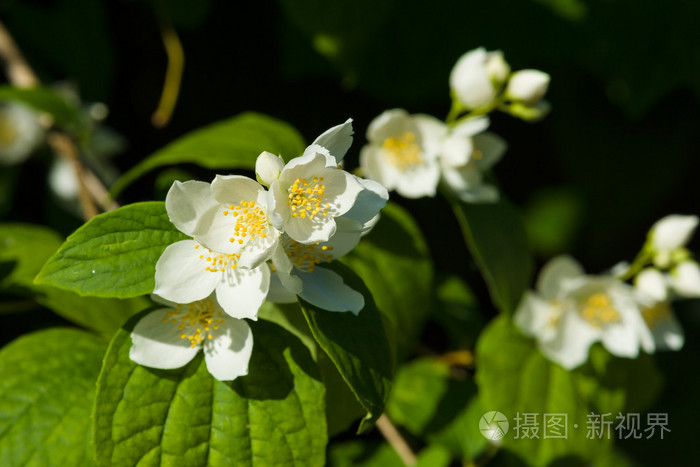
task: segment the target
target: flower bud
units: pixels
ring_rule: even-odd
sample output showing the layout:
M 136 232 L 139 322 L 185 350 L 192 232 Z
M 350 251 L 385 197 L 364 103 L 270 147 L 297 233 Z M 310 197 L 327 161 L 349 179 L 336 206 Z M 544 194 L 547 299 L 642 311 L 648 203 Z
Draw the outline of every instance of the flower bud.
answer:
M 664 251 L 671 251 L 685 246 L 694 232 L 700 219 L 696 216 L 692 215 L 669 215 L 656 222 L 652 227 L 650 234 L 651 236 L 651 246 L 655 252 Z
M 509 67 L 500 52 L 493 52 L 487 53 L 483 47 L 468 52 L 458 59 L 450 74 L 450 87 L 454 96 L 463 107 L 468 110 L 481 108 L 489 106 L 496 97 L 498 89 L 508 75 Z
M 671 271 L 671 285 L 676 293 L 683 297 L 700 297 L 700 268 L 696 262 L 692 261 L 685 261 L 681 263 Z
M 511 76 L 506 89 L 506 97 L 512 100 L 522 102 L 528 105 L 534 105 L 544 96 L 548 88 L 550 82 L 550 78 L 549 74 L 536 70 L 529 69 L 517 71 Z
M 281 157 L 275 155 L 264 150 L 259 156 L 256 161 L 255 169 L 258 182 L 266 186 L 270 186 L 274 181 L 278 179 L 279 175 L 285 164 Z

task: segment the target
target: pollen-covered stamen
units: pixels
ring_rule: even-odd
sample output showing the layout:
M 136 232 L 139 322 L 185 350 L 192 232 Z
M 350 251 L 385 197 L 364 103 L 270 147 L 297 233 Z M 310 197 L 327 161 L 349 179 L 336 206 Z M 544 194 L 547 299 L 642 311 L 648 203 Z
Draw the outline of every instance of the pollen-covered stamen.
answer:
M 224 254 L 216 253 L 195 243 L 194 248 L 201 251 L 199 259 L 206 261 L 205 270 L 211 272 L 224 272 L 227 268 L 234 269 L 237 267 L 238 261 L 241 255 L 240 253 L 236 254 Z
M 331 262 L 333 258 L 333 246 L 322 245 L 318 242 L 311 244 L 302 244 L 292 240 L 285 248 L 286 253 L 296 268 L 306 272 L 313 272 L 317 264 L 324 262 Z
M 266 210 L 260 205 L 255 203 L 255 201 L 242 201 L 236 205 L 229 205 L 228 208 L 223 210 L 223 216 L 232 216 L 235 220 L 234 230 L 228 241 L 242 245 L 257 237 L 266 238 L 268 231 L 268 218 Z
M 642 309 L 642 315 L 644 320 L 649 327 L 649 328 L 653 329 L 658 326 L 661 322 L 665 321 L 671 314 L 671 307 L 667 302 L 663 302 L 651 307 L 647 307 Z
M 383 153 L 390 165 L 395 166 L 399 171 L 404 172 L 415 166 L 423 164 L 422 151 L 417 143 L 415 134 L 407 131 L 397 135 L 386 139 L 383 144 Z
M 592 327 L 600 329 L 601 328 L 608 324 L 621 321 L 621 317 L 619 313 L 613 305 L 609 297 L 603 293 L 596 293 L 588 298 L 581 308 L 580 312 L 582 316 Z
M 313 219 L 316 215 L 327 215 L 331 204 L 323 202 L 326 188 L 323 182 L 323 177 L 318 177 L 314 176 L 311 180 L 299 177 L 292 184 L 288 191 L 288 195 L 287 206 L 289 206 L 293 217 Z
M 206 339 L 213 339 L 213 332 L 219 329 L 224 323 L 222 312 L 214 308 L 214 302 L 210 300 L 202 300 L 188 304 L 180 304 L 173 310 L 168 311 L 164 322 L 177 326 L 179 331 L 183 331 L 179 334 L 179 338 L 189 340 L 191 348 L 194 348 L 202 343 Z

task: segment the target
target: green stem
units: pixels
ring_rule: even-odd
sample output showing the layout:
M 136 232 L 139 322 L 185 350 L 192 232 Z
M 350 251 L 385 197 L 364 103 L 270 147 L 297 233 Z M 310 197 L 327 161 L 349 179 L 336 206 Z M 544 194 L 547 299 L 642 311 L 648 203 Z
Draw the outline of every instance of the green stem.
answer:
M 645 248 L 639 253 L 633 262 L 629 267 L 624 273 L 617 276 L 618 279 L 625 281 L 630 279 L 635 276 L 646 266 L 651 263 L 652 258 L 647 249 Z

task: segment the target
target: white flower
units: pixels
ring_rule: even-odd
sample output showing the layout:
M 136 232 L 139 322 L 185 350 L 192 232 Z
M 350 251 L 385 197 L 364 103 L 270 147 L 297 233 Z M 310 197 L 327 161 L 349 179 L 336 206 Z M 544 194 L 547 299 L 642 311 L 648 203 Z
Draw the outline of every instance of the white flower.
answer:
M 506 99 L 520 101 L 531 106 L 536 104 L 546 94 L 550 81 L 550 75 L 539 70 L 527 69 L 518 71 L 512 74 L 508 82 L 505 93 Z
M 279 177 L 280 173 L 284 166 L 284 162 L 281 157 L 275 155 L 269 152 L 265 151 L 260 154 L 256 160 L 255 170 L 258 182 L 266 186 L 269 186 Z
M 343 218 L 338 218 L 338 231 L 328 241 L 305 244 L 297 242 L 287 236 L 283 236 L 278 253 L 273 257 L 272 261 L 275 272 L 271 280 L 268 300 L 280 303 L 296 302 L 296 295 L 315 306 L 330 311 L 349 311 L 357 315 L 364 306 L 364 297 L 358 292 L 345 285 L 343 278 L 333 271 L 320 266 L 346 254 L 356 246 L 364 232 L 356 229 L 359 223 Z
M 257 313 L 264 301 L 269 289 L 270 277 L 269 269 L 265 263 L 251 269 L 237 267 L 241 254 L 228 254 L 216 253 L 204 247 L 194 240 L 183 240 L 170 245 L 165 250 L 156 264 L 155 280 L 156 284 L 153 293 L 167 300 L 177 303 L 188 303 L 204 299 L 214 293 L 222 308 L 234 318 L 244 318 L 257 319 Z
M 447 141 L 441 162 L 442 177 L 447 185 L 462 201 L 471 203 L 490 202 L 496 202 L 499 198 L 499 193 L 496 187 L 483 181 L 483 174 L 501 159 L 507 148 L 507 144 L 501 137 L 489 132 L 481 133 L 472 136 L 457 127 Z M 462 163 L 455 156 L 449 157 L 452 148 L 457 147 L 456 140 L 466 147 L 471 145 L 471 151 L 463 150 L 461 154 L 467 154 L 466 161 Z
M 271 224 L 269 194 L 258 182 L 246 177 L 233 175 L 229 176 L 217 175 L 212 184 L 197 181 L 175 182 L 167 194 L 165 204 L 170 219 L 179 230 L 192 237 L 212 251 L 226 255 L 236 255 L 239 266 L 250 269 L 255 268 L 270 258 L 278 243 L 280 232 Z
M 329 129 L 307 148 L 302 156 L 289 161 L 282 170 L 278 178 L 270 185 L 272 220 L 275 226 L 300 243 L 311 243 L 327 241 L 336 231 L 335 219 L 352 209 L 359 194 L 364 188 L 354 176 L 337 167 L 352 141 L 351 120 L 343 124 Z
M 62 158 L 56 158 L 49 172 L 48 179 L 48 184 L 56 195 L 61 199 L 70 201 L 78 198 L 79 194 L 79 181 L 75 173 L 72 163 Z
M 656 350 L 678 350 L 683 346 L 684 342 L 683 330 L 672 312 L 668 290 L 668 277 L 656 269 L 648 268 L 643 271 L 636 277 L 635 284 L 638 302 L 641 308 L 642 317 L 649 328 L 653 337 L 653 341 L 649 343 L 643 342 L 645 350 L 650 353 Z
M 38 120 L 38 114 L 26 105 L 14 102 L 5 102 L 0 107 L 0 165 L 8 166 L 20 163 L 26 159 L 42 141 L 43 135 L 43 130 Z
M 673 263 L 673 254 L 684 247 L 688 242 L 696 229 L 699 220 L 698 216 L 690 215 L 669 215 L 656 222 L 652 227 L 649 234 L 650 246 L 654 256 L 653 260 L 656 265 L 663 268 L 668 267 Z
M 435 195 L 440 175 L 438 157 L 443 139 L 447 133 L 446 125 L 433 117 L 426 115 L 409 115 L 404 109 L 394 109 L 383 112 L 371 122 L 367 131 L 368 144 L 361 149 L 360 163 L 367 177 L 377 181 L 390 190 L 395 190 L 404 197 L 413 198 Z
M 211 375 L 218 380 L 226 381 L 233 380 L 248 373 L 248 365 L 253 346 L 253 337 L 249 326 L 245 321 L 233 318 L 224 313 L 213 298 L 208 298 L 188 304 L 168 304 L 170 308 L 161 308 L 153 311 L 143 317 L 136 325 L 131 333 L 132 343 L 129 354 L 131 359 L 138 364 L 157 369 L 173 369 L 182 367 L 192 360 L 202 348 L 206 365 Z
M 449 80 L 451 89 L 458 102 L 467 110 L 477 109 L 490 106 L 495 100 L 500 89 L 503 85 L 510 71 L 509 67 L 500 51 L 488 52 L 482 47 L 468 52 L 458 59 L 451 72 Z
M 570 258 L 563 256 L 554 259 L 543 268 L 537 283 L 538 293 L 527 293 L 515 313 L 514 321 L 525 333 L 535 337 L 543 354 L 567 369 L 572 369 L 584 363 L 587 359 L 589 348 L 594 342 L 601 341 L 608 351 L 617 356 L 635 358 L 638 354 L 640 346 L 647 348 L 651 347 L 652 337 L 643 320 L 637 302 L 634 288 L 612 277 L 606 276 L 585 276 L 579 264 Z

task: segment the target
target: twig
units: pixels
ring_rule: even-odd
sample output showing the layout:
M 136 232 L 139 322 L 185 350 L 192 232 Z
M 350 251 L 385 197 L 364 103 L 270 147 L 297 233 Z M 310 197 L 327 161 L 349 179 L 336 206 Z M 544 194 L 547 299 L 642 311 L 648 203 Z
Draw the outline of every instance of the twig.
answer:
M 387 441 L 393 448 L 406 466 L 412 466 L 416 464 L 416 456 L 408 444 L 395 427 L 386 414 L 382 414 L 377 420 L 376 425 L 379 430 Z
M 66 135 L 55 130 L 49 130 L 47 137 L 47 141 L 55 153 L 69 162 L 72 166 L 79 184 L 79 200 L 84 219 L 88 220 L 96 215 L 98 211 L 95 201 L 106 211 L 117 208 L 118 204 L 112 201 L 107 190 L 101 182 L 88 168 L 84 167 L 80 159 L 78 148 L 72 139 Z M 21 88 L 33 88 L 41 83 L 23 56 L 4 24 L 0 20 L 0 57 L 5 63 L 8 79 L 14 85 Z
M 158 107 L 152 116 L 151 121 L 154 127 L 161 128 L 166 126 L 172 116 L 179 94 L 181 80 L 184 67 L 184 53 L 182 45 L 176 31 L 171 22 L 166 10 L 162 5 L 158 4 L 160 7 L 157 11 L 159 25 L 164 46 L 168 59 L 166 74 L 161 97 Z
M 19 49 L 11 36 L 0 20 L 0 57 L 4 58 L 6 74 L 10 82 L 19 87 L 29 88 L 39 84 L 39 80 L 31 68 L 22 55 Z

